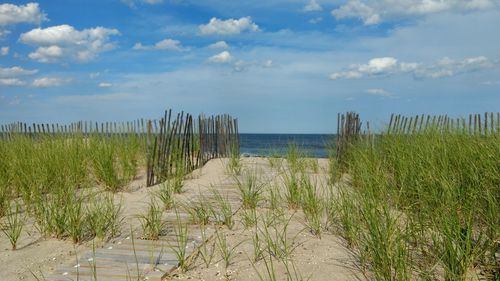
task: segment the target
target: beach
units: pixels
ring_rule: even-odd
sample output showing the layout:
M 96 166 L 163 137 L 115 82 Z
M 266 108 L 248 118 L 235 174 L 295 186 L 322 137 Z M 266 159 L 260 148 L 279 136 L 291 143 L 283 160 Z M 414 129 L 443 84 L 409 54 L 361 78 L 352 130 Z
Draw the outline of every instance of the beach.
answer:
M 319 237 L 311 233 L 306 226 L 306 220 L 303 213 L 299 210 L 288 209 L 285 200 L 279 203 L 283 213 L 278 215 L 281 220 L 288 222 L 287 229 L 291 251 L 289 258 L 300 275 L 315 280 L 328 280 L 331 275 L 343 280 L 354 280 L 357 275 L 355 260 L 340 237 L 326 233 Z M 0 279 L 8 281 L 21 280 L 36 280 L 33 275 L 40 277 L 49 274 L 59 266 L 75 264 L 76 254 L 92 250 L 92 240 L 76 245 L 69 241 L 41 237 L 28 220 L 19 242 L 18 250 L 10 252 L 8 239 L 0 235 L 0 246 L 5 250 L 0 257 Z M 230 229 L 211 224 L 203 227 L 220 228 L 221 233 L 227 237 L 227 242 L 233 249 L 234 255 L 228 268 L 224 267 L 218 246 L 214 243 L 212 263 L 207 266 L 199 256 L 194 259 L 187 272 L 174 271 L 171 276 L 179 280 L 221 280 L 228 278 L 235 280 L 258 280 L 257 272 L 263 272 L 265 266 L 264 259 L 252 264 L 254 252 L 252 238 L 261 226 L 247 226 L 242 222 L 245 211 L 240 205 L 239 199 L 235 199 L 234 216 L 234 226 Z M 176 194 L 175 201 L 179 203 L 189 201 L 189 197 L 210 194 L 210 189 L 221 183 L 234 181 L 234 177 L 240 177 L 241 181 L 247 173 L 254 173 L 262 187 L 262 197 L 255 209 L 257 220 L 270 219 L 271 214 L 267 188 L 271 188 L 284 193 L 283 179 L 282 177 L 287 165 L 284 159 L 274 159 L 282 163 L 272 168 L 268 158 L 252 157 L 241 159 L 242 170 L 239 176 L 228 174 L 227 165 L 228 159 L 213 159 L 200 169 L 194 171 L 185 177 L 182 193 Z M 150 197 L 159 186 L 146 187 L 143 171 L 129 185 L 125 190 L 114 194 L 116 202 L 121 202 L 122 210 L 121 236 L 130 236 L 129 230 L 134 229 L 135 237 L 141 237 L 140 223 L 137 216 L 147 211 Z M 326 191 L 327 183 L 328 163 L 326 159 L 311 159 L 310 163 L 317 162 L 317 168 L 312 164 L 312 169 L 307 173 L 315 183 Z M 97 247 L 107 247 L 120 239 L 119 235 L 106 242 L 98 241 Z M 283 274 L 286 270 L 285 266 L 276 260 L 276 274 Z M 270 225 L 282 230 L 284 226 L 277 222 Z M 238 194 L 237 186 L 233 186 L 233 194 Z M 217 240 L 212 237 L 212 243 Z M 168 217 L 167 211 L 163 214 Z

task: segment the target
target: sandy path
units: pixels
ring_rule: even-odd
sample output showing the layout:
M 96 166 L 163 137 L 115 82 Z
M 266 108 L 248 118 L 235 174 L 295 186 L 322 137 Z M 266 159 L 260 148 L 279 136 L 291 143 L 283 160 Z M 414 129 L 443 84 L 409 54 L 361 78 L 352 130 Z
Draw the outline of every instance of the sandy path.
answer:
M 285 206 L 283 214 L 285 220 L 291 218 L 286 231 L 294 248 L 288 263 L 289 271 L 293 266 L 297 269 L 292 278 L 301 278 L 305 280 L 361 280 L 366 279 L 360 272 L 355 259 L 351 252 L 345 247 L 344 241 L 340 238 L 327 232 L 323 232 L 320 239 L 313 235 L 305 228 L 305 220 L 302 212 L 289 210 Z M 258 271 L 266 281 L 267 280 L 265 262 L 261 260 L 253 264 L 254 246 L 252 239 L 256 232 L 255 227 L 246 229 L 243 223 L 242 209 L 235 216 L 236 223 L 233 229 L 229 230 L 225 227 L 219 229 L 226 238 L 230 249 L 234 246 L 234 256 L 229 267 L 225 269 L 225 263 L 222 258 L 220 248 L 215 235 L 207 245 L 208 252 L 212 251 L 213 255 L 212 263 L 208 266 L 199 255 L 188 272 L 183 273 L 178 271 L 173 273 L 171 278 L 175 280 L 196 280 L 200 281 L 231 280 L 251 281 L 259 280 Z M 244 170 L 258 171 L 260 180 L 268 183 L 276 188 L 283 188 L 281 173 L 277 168 L 272 168 L 268 160 L 264 158 L 243 158 L 243 164 Z M 317 186 L 327 187 L 327 181 L 328 161 L 324 159 L 318 161 L 318 171 L 308 174 Z M 278 280 L 286 280 L 287 270 L 282 261 L 274 260 L 275 273 Z M 260 219 L 270 216 L 264 200 L 257 209 L 257 215 Z M 276 223 L 279 231 L 284 229 Z
M 92 241 L 76 246 L 69 241 L 62 241 L 54 239 L 43 239 L 32 226 L 28 223 L 19 243 L 20 250 L 16 251 L 9 251 L 10 246 L 5 236 L 0 235 L 0 280 L 4 281 L 25 280 L 36 280 L 31 273 L 50 272 L 58 266 L 72 262 L 75 258 L 75 250 L 80 253 L 91 249 Z M 300 274 L 313 280 L 355 280 L 361 278 L 356 267 L 356 262 L 348 250 L 344 247 L 341 239 L 325 232 L 320 239 L 304 230 L 304 220 L 300 213 L 296 213 L 291 221 L 288 229 L 295 238 L 296 247 L 292 256 L 294 264 L 300 270 Z M 254 268 L 249 261 L 249 257 L 253 252 L 253 245 L 251 241 L 253 230 L 246 230 L 240 222 L 241 218 L 238 213 L 235 218 L 237 222 L 232 230 L 223 230 L 230 245 L 238 245 L 236 249 L 237 254 L 232 264 L 227 270 L 223 268 L 219 252 L 214 248 L 214 262 L 207 269 L 199 258 L 195 260 L 190 270 L 186 273 L 175 273 L 173 278 L 183 280 L 223 280 L 227 277 L 231 280 L 258 280 L 256 269 L 261 270 L 265 268 L 262 261 L 256 263 Z M 194 171 L 184 183 L 184 192 L 176 196 L 176 200 L 186 202 L 200 200 L 200 194 L 208 195 L 213 186 L 234 183 L 234 179 L 225 172 L 226 159 L 216 159 L 209 162 L 201 169 Z M 145 188 L 145 179 L 143 175 L 130 184 L 129 192 L 120 192 L 115 195 L 115 201 L 122 201 L 122 214 L 124 218 L 122 229 L 123 235 L 113 240 L 118 240 L 130 234 L 130 229 L 134 229 L 136 238 L 140 236 L 139 222 L 136 216 L 145 212 L 150 199 L 150 193 L 159 187 Z M 268 160 L 263 158 L 244 158 L 243 163 L 244 169 L 258 170 L 261 180 L 280 184 L 280 172 L 275 168 L 271 168 Z M 318 185 L 326 185 L 326 179 L 327 161 L 319 160 L 319 173 L 310 173 Z M 284 276 L 285 272 L 283 265 L 276 263 L 276 271 L 279 276 Z M 259 212 L 264 216 L 265 208 L 259 208 Z M 286 210 L 285 215 L 292 216 L 292 212 Z

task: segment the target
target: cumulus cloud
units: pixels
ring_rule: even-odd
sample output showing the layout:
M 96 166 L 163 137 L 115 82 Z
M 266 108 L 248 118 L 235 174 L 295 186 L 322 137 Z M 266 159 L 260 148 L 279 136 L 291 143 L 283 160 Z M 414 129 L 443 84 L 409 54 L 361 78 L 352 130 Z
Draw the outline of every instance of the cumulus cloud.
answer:
M 318 4 L 316 0 L 311 0 L 304 6 L 303 11 L 308 12 L 318 11 L 322 11 L 323 9 L 319 3 Z
M 112 84 L 110 83 L 102 82 L 98 84 L 98 87 L 103 88 L 108 88 L 112 87 Z
M 43 78 L 35 79 L 32 84 L 35 87 L 43 88 L 48 87 L 56 87 L 61 86 L 71 81 L 71 79 L 54 78 L 46 77 L 41 77 Z
M 499 6 L 497 1 L 493 0 L 400 0 L 396 1 L 390 0 L 350 0 L 345 4 L 340 6 L 330 12 L 337 20 L 348 18 L 358 18 L 362 20 L 365 25 L 371 25 L 378 24 L 386 19 L 403 17 L 408 16 L 422 16 L 435 13 L 444 12 L 467 12 L 491 9 Z
M 483 56 L 479 56 L 458 60 L 454 60 L 446 57 L 436 62 L 428 64 L 411 62 L 398 62 L 398 60 L 392 57 L 376 58 L 369 60 L 367 64 L 353 64 L 349 66 L 347 70 L 334 73 L 330 75 L 330 79 L 334 80 L 343 79 L 353 79 L 365 77 L 384 76 L 405 73 L 409 73 L 413 74 L 414 78 L 420 79 L 425 78 L 438 78 L 454 76 L 459 74 L 466 73 L 493 67 L 498 63 Z
M 26 85 L 26 82 L 21 80 L 17 78 L 0 78 L 0 86 L 21 86 Z
M 31 23 L 38 24 L 43 21 L 47 20 L 46 14 L 41 11 L 38 3 L 29 3 L 25 5 L 4 4 L 0 4 L 0 26 L 4 26 L 17 24 L 22 23 Z
M 340 79 L 347 79 L 360 78 L 366 75 L 375 75 L 388 74 L 393 72 L 397 70 L 398 64 L 397 58 L 389 57 L 383 57 L 381 58 L 376 58 L 372 59 L 366 64 L 354 64 L 349 66 L 349 70 L 341 72 L 333 73 L 329 78 L 333 80 Z
M 6 27 L 10 25 L 13 25 L 21 23 L 29 23 L 38 24 L 43 21 L 47 20 L 46 14 L 41 11 L 38 3 L 29 3 L 25 5 L 4 4 L 0 4 L 0 39 L 11 33 Z
M 215 18 L 211 18 L 208 24 L 202 25 L 199 26 L 199 30 L 202 35 L 209 35 L 213 34 L 224 35 L 231 35 L 240 34 L 241 32 L 248 31 L 255 32 L 259 31 L 259 27 L 252 21 L 251 17 L 243 17 L 239 19 L 232 19 L 222 20 Z
M 219 41 L 209 45 L 208 48 L 215 49 L 228 49 L 229 47 L 229 45 L 224 41 Z
M 26 33 L 21 34 L 20 41 L 26 44 L 34 45 L 39 47 L 35 51 L 29 54 L 30 58 L 39 62 L 46 63 L 53 63 L 67 60 L 81 62 L 86 62 L 94 59 L 99 53 L 111 50 L 116 46 L 110 40 L 111 36 L 120 34 L 118 30 L 101 27 L 97 27 L 88 29 L 84 29 L 80 31 L 69 25 L 60 25 L 49 27 L 44 29 L 38 28 L 32 30 Z
M 142 45 L 142 43 L 136 43 L 133 47 L 134 50 L 166 50 L 181 51 L 185 49 L 181 46 L 181 42 L 177 40 L 169 39 L 165 39 L 161 41 L 160 41 L 153 45 Z
M 4 56 L 7 55 L 8 55 L 9 51 L 9 47 L 1 47 L 0 50 L 0 55 Z
M 15 66 L 14 67 L 6 68 L 4 68 L 0 67 L 0 77 L 14 77 L 30 75 L 36 74 L 39 71 L 36 69 L 32 70 L 28 70 L 21 67 Z
M 208 60 L 209 62 L 221 64 L 227 64 L 231 63 L 234 59 L 234 57 L 228 51 L 224 51 L 220 53 L 210 57 Z

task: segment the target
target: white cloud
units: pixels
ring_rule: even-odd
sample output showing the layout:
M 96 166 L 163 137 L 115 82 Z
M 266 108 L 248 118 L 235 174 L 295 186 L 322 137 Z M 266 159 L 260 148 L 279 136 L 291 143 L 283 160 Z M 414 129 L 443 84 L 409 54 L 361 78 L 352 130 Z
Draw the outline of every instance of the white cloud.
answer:
M 22 23 L 31 23 L 38 24 L 47 19 L 46 15 L 39 8 L 39 3 L 29 3 L 25 5 L 4 4 L 0 4 L 0 26 L 4 26 L 17 24 Z
M 234 59 L 234 58 L 228 51 L 224 51 L 216 55 L 212 56 L 208 59 L 209 62 L 221 64 L 227 64 L 231 63 Z
M 165 39 L 163 40 L 158 42 L 154 45 L 143 45 L 140 43 L 136 43 L 133 48 L 135 50 L 166 50 L 181 51 L 185 49 L 181 46 L 181 42 L 177 40 L 169 39 Z
M 398 62 L 396 58 L 390 57 L 383 57 L 381 58 L 374 58 L 370 60 L 367 64 L 354 64 L 349 66 L 350 70 L 342 72 L 335 73 L 330 76 L 330 79 L 334 80 L 343 78 L 344 79 L 362 78 L 365 75 L 374 75 L 387 74 L 395 70 L 397 66 Z
M 101 27 L 97 27 L 88 29 L 84 29 L 80 31 L 69 25 L 60 25 L 49 27 L 44 29 L 38 28 L 32 30 L 26 33 L 21 34 L 20 41 L 24 43 L 39 46 L 36 51 L 29 54 L 30 58 L 39 62 L 46 63 L 52 63 L 66 60 L 82 62 L 86 62 L 94 59 L 99 53 L 111 50 L 116 46 L 109 40 L 111 36 L 120 34 L 118 30 Z
M 395 96 L 391 93 L 383 89 L 377 88 L 373 88 L 371 89 L 367 89 L 365 92 L 371 95 L 383 97 L 391 97 Z
M 251 17 L 243 17 L 239 19 L 234 19 L 222 20 L 215 18 L 211 18 L 208 24 L 199 26 L 200 33 L 203 35 L 217 34 L 220 35 L 232 35 L 239 34 L 242 32 L 247 31 L 255 32 L 259 31 L 259 27 L 252 21 Z
M 6 68 L 4 68 L 0 67 L 0 77 L 15 77 L 19 76 L 32 75 L 37 73 L 39 71 L 36 69 L 32 70 L 28 70 L 21 67 L 15 66 L 14 67 Z
M 111 83 L 102 82 L 98 84 L 98 87 L 103 88 L 109 88 L 113 86 Z
M 93 72 L 89 74 L 89 78 L 92 79 L 94 79 L 100 76 L 102 74 L 99 72 Z
M 137 7 L 136 6 L 136 4 L 145 4 L 154 5 L 163 3 L 163 0 L 123 0 L 121 1 L 130 7 L 133 8 Z
M 336 19 L 340 19 L 354 17 L 361 18 L 365 25 L 369 25 L 378 24 L 381 20 L 380 16 L 375 9 L 369 6 L 358 0 L 351 0 L 346 4 L 341 6 L 337 9 L 332 10 L 332 14 Z
M 9 33 L 10 35 L 10 31 L 8 30 L 4 30 L 0 29 L 0 39 L 4 38 L 3 37 L 8 35 Z
M 369 64 L 354 66 L 358 68 L 359 72 L 363 73 L 372 74 L 376 74 L 385 73 L 391 71 L 396 66 L 398 61 L 395 58 L 391 57 L 384 57 L 380 58 L 376 58 L 372 59 L 367 63 Z
M 499 6 L 497 1 L 493 0 L 400 0 L 396 1 L 392 0 L 349 0 L 346 4 L 342 5 L 336 9 L 332 10 L 332 15 L 338 20 L 346 18 L 358 18 L 362 20 L 365 25 L 372 25 L 377 24 L 387 19 L 394 18 L 398 18 L 408 16 L 422 16 L 435 13 L 444 12 L 455 12 L 459 13 L 483 10 L 494 8 Z
M 17 78 L 0 78 L 0 86 L 21 86 L 26 85 L 26 82 L 23 81 Z
M 61 86 L 71 81 L 71 79 L 54 78 L 46 77 L 41 77 L 43 78 L 35 79 L 32 84 L 35 87 L 43 88 L 48 87 L 56 87 Z
M 360 78 L 363 76 L 360 72 L 354 71 L 346 71 L 344 72 L 340 72 L 331 74 L 330 77 L 331 80 L 344 79 L 349 79 Z
M 224 41 L 219 41 L 217 42 L 216 42 L 208 46 L 208 48 L 215 49 L 228 49 L 229 47 L 229 45 Z
M 53 45 L 55 46 L 45 47 L 39 47 L 36 51 L 29 54 L 30 58 L 39 62 L 45 63 L 49 63 L 56 62 L 64 58 L 65 54 L 63 48 Z
M 314 24 L 316 24 L 322 21 L 324 19 L 321 17 L 315 17 L 317 18 L 313 18 L 309 20 L 309 23 Z
M 308 12 L 318 11 L 322 11 L 323 9 L 319 3 L 318 4 L 316 0 L 311 0 L 304 6 L 303 11 Z
M 208 59 L 208 62 L 226 65 L 230 67 L 236 72 L 241 72 L 255 67 L 262 68 L 272 68 L 274 65 L 273 61 L 269 59 L 262 61 L 247 61 L 239 59 L 238 60 L 227 51 L 224 51 L 216 55 L 212 56 Z
M 1 47 L 0 50 L 0 55 L 4 56 L 7 55 L 8 55 L 9 51 L 9 47 Z
M 262 65 L 263 67 L 268 68 L 273 67 L 273 61 L 271 60 L 267 60 L 263 62 Z
M 483 69 L 494 67 L 496 63 L 483 56 L 478 57 L 466 58 L 462 60 L 454 60 L 446 57 L 440 60 L 435 63 L 428 65 L 422 65 L 414 70 L 415 77 L 420 78 L 437 78 L 448 77 L 463 73 L 466 73 L 476 71 Z
M 412 73 L 414 77 L 418 79 L 423 78 L 440 78 L 454 76 L 459 74 L 466 73 L 493 67 L 498 63 L 483 56 L 476 57 L 466 58 L 462 60 L 454 60 L 446 57 L 434 63 L 429 64 L 400 62 L 396 59 L 391 57 L 379 58 L 372 59 L 366 64 L 356 64 L 350 65 L 348 70 L 334 73 L 330 75 L 330 79 L 334 80 L 343 79 L 353 79 L 368 76 L 392 75 L 402 73 Z

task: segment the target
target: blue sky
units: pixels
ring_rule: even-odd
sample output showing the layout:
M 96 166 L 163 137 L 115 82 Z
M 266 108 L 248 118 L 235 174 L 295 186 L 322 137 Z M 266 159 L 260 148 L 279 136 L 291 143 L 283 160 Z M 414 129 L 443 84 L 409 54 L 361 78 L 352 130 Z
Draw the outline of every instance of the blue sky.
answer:
M 446 114 L 457 116 L 500 109 L 500 0 L 287 0 L 248 1 L 192 0 L 48 0 L 39 2 L 21 1 L 0 1 L 0 123 L 17 121 L 32 122 L 70 122 L 80 120 L 107 121 L 127 121 L 142 117 L 157 119 L 165 108 L 205 114 L 228 113 L 239 118 L 241 132 L 272 133 L 330 133 L 336 131 L 336 113 L 351 110 L 359 112 L 363 119 L 380 126 L 387 122 L 391 113 L 414 114 Z

